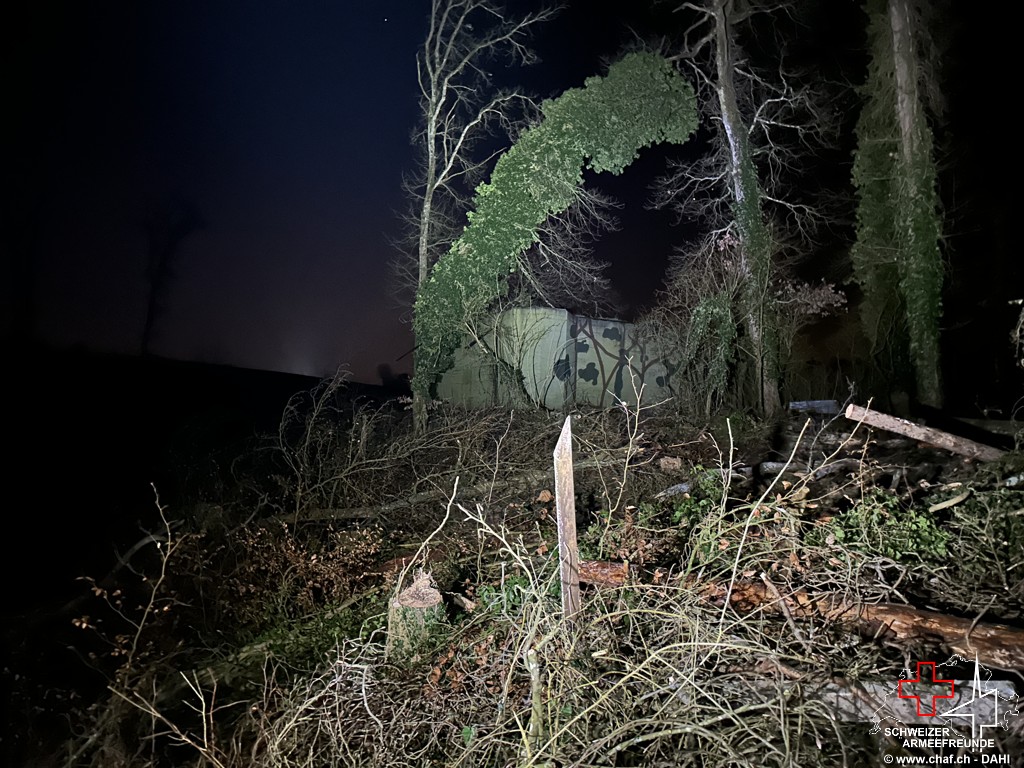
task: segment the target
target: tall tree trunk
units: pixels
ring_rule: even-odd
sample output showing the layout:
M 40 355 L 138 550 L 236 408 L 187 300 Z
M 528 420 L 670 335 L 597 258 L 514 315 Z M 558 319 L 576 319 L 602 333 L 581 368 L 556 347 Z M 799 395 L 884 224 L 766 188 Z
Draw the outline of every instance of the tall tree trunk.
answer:
M 417 280 L 416 287 L 417 291 L 427 280 L 431 266 L 431 260 L 430 237 L 433 212 L 434 193 L 437 182 L 437 164 L 436 133 L 429 123 L 426 132 L 426 150 L 424 194 L 421 207 L 419 211 L 419 218 L 417 250 Z
M 426 153 L 424 194 L 421 207 L 419 211 L 417 250 L 417 275 L 416 294 L 428 280 L 431 266 L 430 236 L 433 211 L 434 194 L 437 178 L 437 166 L 436 133 L 433 129 L 432 122 L 428 120 L 426 131 Z M 416 434 L 422 434 L 426 431 L 428 422 L 427 407 L 423 394 L 414 388 L 412 393 L 413 401 L 413 426 Z M 419 351 L 414 349 L 414 367 L 419 364 L 416 361 Z
M 932 158 L 931 133 L 924 113 L 919 83 L 921 77 L 914 33 L 914 19 L 910 0 L 888 0 L 888 16 L 891 30 L 896 96 L 895 106 L 900 142 L 899 169 L 896 176 L 900 200 L 897 226 L 901 229 L 906 251 L 902 260 L 901 282 L 906 301 L 911 356 L 915 372 L 917 397 L 923 404 L 941 408 L 942 394 L 940 367 L 939 330 L 942 275 L 934 163 Z
M 888 9 L 892 36 L 896 90 L 896 108 L 899 127 L 903 162 L 909 165 L 916 154 L 915 130 L 921 117 L 918 82 L 916 47 L 912 31 L 910 11 L 907 0 L 889 0 Z
M 925 75 L 921 63 L 914 0 L 868 0 L 871 58 L 864 90 L 865 102 L 856 128 L 858 141 L 852 176 L 858 193 L 856 241 L 851 252 L 856 277 L 864 292 L 862 319 L 890 388 L 894 379 L 913 378 L 918 402 L 940 408 L 942 399 L 939 340 L 943 275 L 940 246 L 941 224 L 932 141 L 921 85 Z
M 741 115 L 736 96 L 730 15 L 733 11 L 733 0 L 714 0 L 716 68 L 717 81 L 716 88 L 723 127 L 729 151 L 729 185 L 740 242 L 741 269 L 745 277 L 742 312 L 750 344 L 759 410 L 766 416 L 773 415 L 780 407 L 777 374 L 777 351 L 773 345 L 774 330 L 770 313 L 769 287 L 771 250 L 770 239 L 761 210 L 761 189 L 750 153 L 746 125 Z
M 487 166 L 494 156 L 476 146 L 476 140 L 494 134 L 494 128 L 507 129 L 517 110 L 530 100 L 518 91 L 500 91 L 492 88 L 483 63 L 493 59 L 526 65 L 537 59 L 526 44 L 532 26 L 550 19 L 557 9 L 549 7 L 517 18 L 508 15 L 501 0 L 431 0 L 428 35 L 417 56 L 417 76 L 420 89 L 421 129 L 415 140 L 424 150 L 422 170 L 406 187 L 412 198 L 412 223 L 415 233 L 415 265 L 409 264 L 407 274 L 415 276 L 416 296 L 427 283 L 436 259 L 457 236 L 461 218 L 458 211 L 468 209 L 468 191 L 461 188 Z M 427 392 L 413 387 L 413 407 L 417 432 L 426 428 Z M 416 339 L 417 349 L 414 359 L 415 379 L 423 367 L 421 339 Z

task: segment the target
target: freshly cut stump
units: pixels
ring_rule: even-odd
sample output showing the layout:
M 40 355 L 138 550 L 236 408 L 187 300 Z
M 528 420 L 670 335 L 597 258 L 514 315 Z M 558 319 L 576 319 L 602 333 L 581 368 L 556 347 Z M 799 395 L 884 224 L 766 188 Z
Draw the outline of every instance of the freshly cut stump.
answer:
M 389 659 L 407 659 L 414 656 L 427 638 L 433 626 L 444 619 L 444 609 L 442 595 L 436 587 L 430 573 L 420 569 L 410 586 L 400 592 L 390 603 L 388 617 L 388 636 L 386 654 Z

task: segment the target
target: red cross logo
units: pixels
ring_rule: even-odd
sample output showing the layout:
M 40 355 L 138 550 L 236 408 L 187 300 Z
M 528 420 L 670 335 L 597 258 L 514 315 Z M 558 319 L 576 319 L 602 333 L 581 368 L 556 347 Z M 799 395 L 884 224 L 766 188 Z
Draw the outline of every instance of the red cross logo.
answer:
M 917 676 L 913 679 L 899 680 L 897 697 L 904 699 L 916 699 L 917 716 L 936 717 L 936 699 L 952 699 L 954 695 L 954 681 L 936 677 L 935 662 L 917 662 Z M 948 693 L 934 693 L 935 686 L 948 685 Z

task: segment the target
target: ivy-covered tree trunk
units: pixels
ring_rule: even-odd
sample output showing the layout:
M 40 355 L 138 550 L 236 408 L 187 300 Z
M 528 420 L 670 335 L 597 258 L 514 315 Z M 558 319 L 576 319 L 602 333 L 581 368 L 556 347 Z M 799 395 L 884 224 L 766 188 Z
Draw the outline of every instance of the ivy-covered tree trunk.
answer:
M 898 377 L 902 358 L 908 360 L 914 376 L 917 399 L 923 404 L 939 407 L 942 401 L 939 338 L 943 274 L 940 248 L 941 222 L 937 193 L 932 134 L 927 121 L 921 90 L 923 75 L 916 40 L 918 23 L 910 0 L 868 0 L 871 59 L 865 90 L 866 101 L 857 126 L 858 147 L 854 165 L 854 182 L 858 192 L 857 241 L 853 250 L 854 270 L 865 295 L 862 319 L 883 371 Z
M 748 131 L 737 102 L 734 75 L 736 63 L 733 59 L 730 15 L 733 9 L 733 0 L 714 0 L 716 88 L 724 133 L 728 144 L 729 186 L 740 245 L 741 270 L 745 278 L 741 310 L 749 342 L 754 389 L 758 398 L 757 409 L 766 416 L 774 414 L 780 407 L 778 379 L 778 352 L 774 327 L 774 305 L 770 290 L 772 243 L 762 212 L 762 191 L 751 156 L 748 140 Z

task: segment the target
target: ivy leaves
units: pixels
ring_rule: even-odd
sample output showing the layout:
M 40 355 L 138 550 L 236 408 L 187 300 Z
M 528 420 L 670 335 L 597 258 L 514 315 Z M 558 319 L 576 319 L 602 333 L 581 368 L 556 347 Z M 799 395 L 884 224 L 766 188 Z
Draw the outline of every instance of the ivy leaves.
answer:
M 584 167 L 618 174 L 636 158 L 640 149 L 661 142 L 684 143 L 697 127 L 697 114 L 693 90 L 666 59 L 653 53 L 632 53 L 613 65 L 606 76 L 587 78 L 583 88 L 572 89 L 542 105 L 544 121 L 524 132 L 518 142 L 498 160 L 490 181 L 478 186 L 465 231 L 438 263 L 417 296 L 414 324 L 418 351 L 413 387 L 420 396 L 428 397 L 430 387 L 448 367 L 466 324 L 480 318 L 507 289 L 506 276 L 515 271 L 518 255 L 536 241 L 538 229 L 550 215 L 561 213 L 571 205 L 582 182 Z

